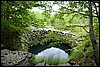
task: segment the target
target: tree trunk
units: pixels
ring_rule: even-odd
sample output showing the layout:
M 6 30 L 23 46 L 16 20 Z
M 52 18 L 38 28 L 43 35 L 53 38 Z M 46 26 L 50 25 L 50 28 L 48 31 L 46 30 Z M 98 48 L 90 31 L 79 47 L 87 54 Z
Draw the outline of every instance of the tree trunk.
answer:
M 89 1 L 89 18 L 90 16 L 89 25 L 89 33 L 92 44 L 94 53 L 94 60 L 97 66 L 99 66 L 99 52 L 96 40 L 94 33 L 93 27 L 93 23 L 92 12 L 92 8 L 91 4 L 92 6 L 91 1 Z

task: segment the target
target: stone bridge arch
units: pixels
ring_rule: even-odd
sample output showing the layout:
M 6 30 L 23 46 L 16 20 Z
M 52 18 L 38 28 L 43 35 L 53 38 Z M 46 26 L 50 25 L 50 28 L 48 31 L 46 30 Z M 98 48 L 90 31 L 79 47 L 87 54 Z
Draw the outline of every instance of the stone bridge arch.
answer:
M 33 54 L 37 54 L 44 50 L 48 48 L 55 47 L 60 49 L 64 51 L 70 55 L 71 53 L 70 49 L 72 48 L 68 45 L 64 44 L 62 44 L 53 46 L 43 45 L 37 44 L 39 45 L 35 45 L 31 47 L 30 46 L 29 52 Z
M 65 36 L 68 36 L 68 34 L 71 34 L 73 39 L 75 37 L 75 34 L 72 33 L 72 32 L 69 31 L 66 32 L 66 31 L 56 30 L 56 29 L 54 29 L 52 30 L 52 29 L 37 29 L 37 30 L 32 30 L 31 32 L 25 35 L 27 36 L 27 39 L 24 39 L 24 42 L 26 40 L 26 43 L 28 43 L 29 44 L 29 52 L 36 54 L 48 48 L 50 48 L 50 46 L 46 45 L 47 43 L 43 45 L 41 45 L 38 43 L 38 44 L 30 46 L 32 43 L 35 43 L 33 41 L 36 40 L 36 39 L 40 41 L 41 39 L 44 39 L 45 37 L 44 35 L 46 35 L 49 34 L 50 32 L 55 32 L 60 35 L 60 36 L 65 37 Z M 53 47 L 59 48 L 65 51 L 65 52 L 67 52 L 68 54 L 70 54 L 70 51 L 69 50 L 65 50 L 65 49 L 71 49 L 71 46 L 69 46 L 69 44 L 64 44 L 64 43 L 60 44 L 60 46 L 58 45 L 53 46 Z M 35 36 L 32 35 L 33 33 L 39 34 L 40 36 L 38 39 L 37 35 Z M 32 38 L 30 39 L 30 38 Z M 50 41 L 51 42 L 51 41 Z M 71 44 L 70 45 L 71 45 Z M 51 47 L 52 47 L 52 46 Z

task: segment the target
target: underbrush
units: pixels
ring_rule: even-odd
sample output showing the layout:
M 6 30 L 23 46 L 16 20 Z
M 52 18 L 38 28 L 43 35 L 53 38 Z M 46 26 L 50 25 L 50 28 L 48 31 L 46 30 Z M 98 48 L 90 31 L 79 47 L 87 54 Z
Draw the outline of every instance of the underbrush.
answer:
M 69 62 L 74 61 L 75 63 L 80 65 L 81 66 L 95 66 L 94 58 L 93 55 L 94 55 L 93 52 L 92 44 L 91 44 L 90 40 L 86 41 L 83 41 L 78 44 L 79 45 L 73 48 L 74 50 L 72 54 L 68 57 L 67 62 Z
M 65 64 L 66 62 L 67 57 L 65 60 L 65 58 L 63 59 L 59 58 L 59 55 L 58 57 L 54 57 L 54 55 L 53 55 L 46 57 L 47 56 L 37 57 L 33 54 L 31 59 L 33 63 L 33 64 L 37 64 L 41 62 L 41 61 L 45 61 L 46 64 L 52 65 Z

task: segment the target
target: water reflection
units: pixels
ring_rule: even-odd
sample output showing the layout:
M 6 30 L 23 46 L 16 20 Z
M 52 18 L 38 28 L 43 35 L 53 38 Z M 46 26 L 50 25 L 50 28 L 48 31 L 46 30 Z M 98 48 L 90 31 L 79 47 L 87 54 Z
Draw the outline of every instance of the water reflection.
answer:
M 52 56 L 55 58 L 55 57 L 59 57 L 59 58 L 63 59 L 68 57 L 68 53 L 67 53 L 64 51 L 60 49 L 55 47 L 50 47 L 52 48 L 49 48 L 41 52 L 36 55 L 37 59 L 39 57 L 43 57 L 43 56 L 47 57 Z

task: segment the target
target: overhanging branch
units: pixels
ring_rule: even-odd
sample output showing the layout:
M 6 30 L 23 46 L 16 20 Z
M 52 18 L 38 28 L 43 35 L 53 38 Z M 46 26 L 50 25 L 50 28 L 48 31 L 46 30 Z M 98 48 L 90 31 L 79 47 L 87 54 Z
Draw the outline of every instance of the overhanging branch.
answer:
M 89 33 L 82 25 L 81 27 L 88 33 Z
M 89 17 L 89 14 L 86 14 L 79 11 L 77 11 L 70 9 L 66 8 L 66 6 L 61 6 L 63 5 L 57 4 L 62 8 L 63 8 L 67 10 L 69 10 L 74 13 L 76 13 Z M 56 11 L 49 9 L 47 10 L 46 8 L 42 9 L 43 8 L 39 8 L 39 9 L 51 12 L 55 12 L 65 14 L 69 14 L 71 13 L 63 12 Z M 88 9 L 90 8 L 88 6 L 84 4 Z M 96 16 L 91 16 L 94 17 L 98 17 L 98 15 Z M 82 1 L 81 3 L 83 4 Z M 79 2 L 78 1 L 78 3 L 79 3 Z
M 39 9 L 51 12 L 55 12 L 63 14 L 69 14 L 71 13 L 61 12 L 52 10 L 48 10 L 39 8 Z M 70 10 L 73 12 L 75 12 L 82 15 L 89 16 L 88 14 L 85 14 L 78 11 L 72 11 L 72 9 L 67 9 Z M 97 16 L 91 16 L 94 17 L 99 17 Z
M 68 27 L 80 27 L 84 29 L 87 33 L 89 33 L 85 28 L 84 26 L 76 25 L 73 25 L 69 26 L 65 26 Z

